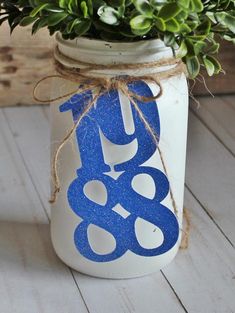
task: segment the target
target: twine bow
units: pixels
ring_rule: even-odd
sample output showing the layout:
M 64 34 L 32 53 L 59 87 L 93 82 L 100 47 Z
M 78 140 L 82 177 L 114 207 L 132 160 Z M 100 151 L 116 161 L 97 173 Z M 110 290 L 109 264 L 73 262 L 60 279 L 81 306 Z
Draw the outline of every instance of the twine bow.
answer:
M 54 186 L 54 190 L 49 203 L 56 203 L 58 193 L 60 192 L 60 180 L 57 167 L 60 153 L 67 142 L 71 139 L 82 120 L 94 106 L 99 97 L 111 90 L 120 90 L 129 100 L 138 114 L 145 127 L 150 134 L 158 150 L 164 171 L 169 180 L 167 169 L 162 152 L 158 145 L 159 141 L 158 136 L 149 124 L 138 105 L 136 100 L 147 103 L 157 99 L 162 96 L 163 91 L 161 81 L 168 78 L 187 73 L 185 66 L 180 59 L 172 58 L 164 59 L 157 61 L 138 64 L 118 64 L 106 65 L 92 64 L 74 60 L 63 55 L 59 51 L 57 46 L 55 53 L 55 68 L 58 74 L 47 76 L 38 81 L 33 90 L 33 96 L 35 100 L 42 103 L 55 102 L 72 96 L 78 93 L 82 93 L 88 91 L 92 91 L 93 99 L 86 104 L 85 108 L 72 127 L 61 141 L 55 152 L 52 162 L 52 178 Z M 36 95 L 41 83 L 54 78 L 78 84 L 75 90 L 50 99 L 42 99 Z M 114 70 L 125 70 L 129 69 L 136 70 L 144 68 L 155 68 L 164 67 L 171 66 L 171 68 L 163 71 L 148 75 L 132 76 L 119 76 L 111 77 L 94 75 L 90 74 L 95 71 Z M 159 89 L 158 94 L 148 97 L 135 93 L 128 88 L 128 84 L 133 83 L 139 81 L 144 81 L 150 83 L 154 83 Z M 173 208 L 177 217 L 178 211 L 170 183 L 169 190 Z M 58 61 L 58 56 L 63 60 L 76 63 L 76 67 L 68 67 Z

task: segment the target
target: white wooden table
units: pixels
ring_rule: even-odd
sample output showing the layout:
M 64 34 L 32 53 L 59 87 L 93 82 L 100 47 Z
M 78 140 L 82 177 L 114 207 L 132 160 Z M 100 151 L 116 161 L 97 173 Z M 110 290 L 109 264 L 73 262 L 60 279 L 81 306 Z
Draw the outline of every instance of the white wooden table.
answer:
M 88 277 L 75 272 L 63 264 L 56 256 L 52 248 L 49 232 L 50 215 L 48 202 L 49 178 L 49 131 L 48 108 L 36 107 L 5 108 L 0 110 L 0 313 L 7 313 L 165 313 L 189 312 L 194 313 L 228 313 L 235 312 L 235 147 L 235 97 L 228 96 L 221 98 L 201 98 L 201 109 L 190 112 L 185 195 L 185 206 L 189 209 L 192 223 L 189 249 L 181 250 L 174 261 L 162 271 L 147 277 L 129 280 L 105 280 Z

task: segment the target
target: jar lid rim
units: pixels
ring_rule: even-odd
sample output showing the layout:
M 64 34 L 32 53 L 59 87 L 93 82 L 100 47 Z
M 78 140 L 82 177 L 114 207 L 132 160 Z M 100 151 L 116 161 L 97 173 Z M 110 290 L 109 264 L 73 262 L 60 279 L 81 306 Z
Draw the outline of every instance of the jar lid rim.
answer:
M 129 42 L 122 41 L 124 42 L 117 42 L 105 41 L 100 39 L 96 39 L 85 37 L 79 37 L 72 40 L 67 40 L 63 39 L 61 34 L 57 32 L 56 37 L 56 42 L 60 44 L 58 45 L 63 45 L 69 47 L 74 48 L 78 47 L 82 49 L 88 49 L 94 46 L 96 50 L 102 50 L 107 49 L 114 51 L 125 51 L 126 49 L 131 50 L 141 50 L 144 48 L 150 50 L 154 49 L 164 51 L 170 50 L 170 47 L 165 46 L 164 42 L 158 38 L 154 39 L 141 40 L 137 41 Z

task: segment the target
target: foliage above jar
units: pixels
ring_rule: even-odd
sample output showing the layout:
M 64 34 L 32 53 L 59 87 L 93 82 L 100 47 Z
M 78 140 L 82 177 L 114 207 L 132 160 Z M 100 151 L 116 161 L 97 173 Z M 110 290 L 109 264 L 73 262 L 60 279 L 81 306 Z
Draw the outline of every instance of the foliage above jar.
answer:
M 132 41 L 159 38 L 163 40 L 166 45 L 171 47 L 186 64 L 191 78 L 196 77 L 199 73 L 201 66 L 206 68 L 208 75 L 218 74 L 221 70 L 221 66 L 214 56 L 218 53 L 219 47 L 218 38 L 221 37 L 226 40 L 235 42 L 235 0 L 138 0 L 26 0 L 0 0 L 0 25 L 7 20 L 12 31 L 17 25 L 26 26 L 32 23 L 32 33 L 35 34 L 40 28 L 48 27 L 51 36 L 59 30 L 64 39 L 73 39 L 82 36 L 109 41 Z

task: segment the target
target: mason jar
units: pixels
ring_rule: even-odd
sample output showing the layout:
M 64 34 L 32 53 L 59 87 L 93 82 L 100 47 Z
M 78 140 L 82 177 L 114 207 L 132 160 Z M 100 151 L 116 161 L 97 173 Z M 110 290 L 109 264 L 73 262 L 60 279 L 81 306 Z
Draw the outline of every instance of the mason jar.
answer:
M 119 90 L 110 90 L 100 96 L 94 106 L 77 127 L 76 131 L 60 152 L 57 168 L 60 181 L 60 191 L 55 202 L 51 207 L 51 235 L 54 248 L 60 259 L 73 269 L 92 276 L 107 278 L 131 278 L 156 272 L 173 260 L 179 248 L 181 239 L 185 167 L 188 108 L 188 92 L 187 81 L 184 73 L 180 73 L 175 76 L 163 79 L 161 83 L 163 94 L 156 100 L 152 100 L 146 103 L 135 99 L 141 111 L 157 137 L 157 146 L 130 100 Z M 91 70 L 89 74 L 97 77 L 146 76 L 167 71 L 174 68 L 175 64 L 149 68 L 143 65 L 149 62 L 164 60 L 173 57 L 171 49 L 158 39 L 133 42 L 108 42 L 85 38 L 70 40 L 64 40 L 57 34 L 55 58 L 58 62 L 69 68 L 83 68 L 87 64 L 101 65 L 126 64 L 126 68 L 118 69 L 99 68 Z M 51 123 L 51 150 L 52 159 L 61 141 L 76 122 L 83 109 L 92 98 L 95 91 L 91 89 L 81 94 L 79 92 L 65 99 L 51 103 L 50 109 Z M 159 93 L 159 86 L 153 82 L 137 80 L 127 86 L 132 92 L 142 96 L 152 97 Z M 52 87 L 52 98 L 69 92 L 79 85 L 65 79 L 55 78 Z M 137 68 L 128 68 L 128 64 L 138 64 Z

